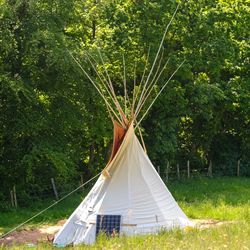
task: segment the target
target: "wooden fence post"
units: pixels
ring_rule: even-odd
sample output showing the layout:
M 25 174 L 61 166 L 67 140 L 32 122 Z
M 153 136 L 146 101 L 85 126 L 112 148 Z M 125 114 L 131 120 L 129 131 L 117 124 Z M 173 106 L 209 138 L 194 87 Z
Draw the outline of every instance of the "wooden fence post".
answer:
M 168 171 L 166 167 L 165 172 L 165 177 L 167 183 L 168 181 Z
M 80 176 L 80 185 L 83 187 L 81 188 L 83 192 L 84 191 L 84 187 L 82 185 L 84 184 L 83 177 L 82 173 Z
M 14 184 L 13 189 L 13 197 L 14 201 L 14 205 L 17 209 L 17 200 L 16 191 L 16 187 Z
M 237 165 L 237 175 L 239 178 L 240 174 L 240 160 L 238 160 Z
M 213 175 L 212 172 L 212 160 L 210 160 L 209 164 L 208 171 L 207 175 L 210 177 L 214 176 Z
M 168 182 L 168 176 L 170 167 L 169 160 L 167 163 L 166 171 L 165 169 L 165 174 L 166 182 Z
M 51 181 L 54 193 L 56 200 L 58 200 L 59 199 L 58 194 L 55 183 L 54 178 L 51 178 Z
M 188 159 L 187 164 L 187 176 L 189 180 L 190 177 L 190 161 Z
M 160 176 L 160 166 L 157 166 L 157 171 Z
M 180 179 L 180 173 L 179 164 L 177 164 L 177 177 L 179 181 Z
M 10 190 L 11 203 L 12 207 L 14 207 L 14 203 L 13 190 Z

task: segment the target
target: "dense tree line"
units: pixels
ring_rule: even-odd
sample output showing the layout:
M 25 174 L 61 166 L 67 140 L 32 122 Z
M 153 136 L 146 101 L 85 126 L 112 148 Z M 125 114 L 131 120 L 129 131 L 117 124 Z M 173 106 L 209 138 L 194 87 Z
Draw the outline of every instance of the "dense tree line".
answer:
M 104 104 L 96 91 L 71 58 L 69 52 L 75 55 L 90 74 L 95 75 L 86 59 L 86 52 L 98 59 L 97 47 L 100 47 L 110 74 L 119 94 L 123 95 L 119 72 L 122 72 L 122 55 L 126 55 L 127 83 L 133 86 L 135 62 L 136 62 L 136 80 L 141 80 L 147 56 L 152 63 L 165 27 L 176 7 L 177 2 L 168 0 L 156 1 L 140 0 L 134 1 L 124 0 L 88 1 L 44 0 L 5 0 L 0 3 L 0 175 L 0 200 L 7 197 L 12 186 L 17 184 L 21 196 L 28 196 L 30 191 L 40 193 L 50 182 L 50 178 L 54 177 L 60 183 L 74 181 L 82 172 L 86 179 L 101 170 L 107 161 L 112 141 L 112 125 Z M 186 160 L 190 160 L 196 169 L 205 170 L 211 160 L 218 174 L 235 175 L 237 160 L 241 160 L 242 174 L 249 175 L 250 143 L 250 96 L 249 65 L 250 51 L 249 47 L 250 7 L 246 0 L 190 0 L 183 1 L 163 44 L 164 50 L 163 61 L 169 59 L 168 68 L 159 81 L 164 81 L 184 58 L 185 63 L 175 76 L 143 122 L 142 127 L 149 155 L 155 165 L 165 168 L 167 163 L 184 165 Z

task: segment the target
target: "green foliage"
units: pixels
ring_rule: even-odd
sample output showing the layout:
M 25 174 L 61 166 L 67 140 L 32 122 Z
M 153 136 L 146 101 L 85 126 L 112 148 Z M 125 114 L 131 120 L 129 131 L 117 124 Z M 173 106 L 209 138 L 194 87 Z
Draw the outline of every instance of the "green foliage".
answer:
M 76 56 L 94 79 L 96 76 L 85 55 L 90 53 L 97 61 L 97 69 L 103 72 L 103 67 L 96 48 L 100 47 L 107 68 L 121 101 L 124 94 L 121 74 L 123 70 L 122 55 L 125 59 L 128 91 L 131 96 L 135 77 L 137 83 L 141 80 L 150 47 L 148 73 L 166 25 L 169 21 L 177 5 L 176 1 L 165 0 L 161 1 L 83 1 L 29 1 L 23 0 L 13 1 L 7 0 L 0 3 L 0 176 L 1 188 L 0 199 L 7 199 L 10 190 L 15 184 L 24 197 L 29 196 L 29 190 L 33 189 L 44 190 L 53 176 L 58 184 L 77 179 L 80 171 L 86 180 L 93 174 L 101 170 L 107 161 L 112 139 L 112 127 L 103 102 L 89 81 L 82 73 L 69 55 L 69 51 Z M 162 62 L 170 61 L 155 90 L 159 89 L 184 58 L 185 63 L 169 84 L 143 122 L 143 131 L 149 155 L 154 164 L 166 168 L 168 162 L 182 166 L 188 158 L 192 163 L 192 167 L 204 171 L 211 159 L 216 173 L 226 175 L 234 175 L 236 163 L 240 158 L 242 165 L 242 174 L 249 175 L 250 143 L 249 124 L 250 120 L 249 43 L 249 6 L 245 0 L 190 1 L 182 2 L 163 44 L 164 51 Z M 144 106 L 143 114 L 157 92 L 152 90 L 152 96 Z

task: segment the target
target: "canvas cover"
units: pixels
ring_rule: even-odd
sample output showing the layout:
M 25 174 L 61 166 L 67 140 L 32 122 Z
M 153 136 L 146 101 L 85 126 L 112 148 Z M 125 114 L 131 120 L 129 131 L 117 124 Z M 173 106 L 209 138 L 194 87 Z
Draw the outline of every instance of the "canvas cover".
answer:
M 101 175 L 87 196 L 73 213 L 56 236 L 54 240 L 54 244 L 63 245 L 84 243 L 89 244 L 93 243 L 96 238 L 96 219 L 97 215 L 121 215 L 121 225 L 120 234 L 131 235 L 138 234 L 155 233 L 163 229 L 170 229 L 174 227 L 184 227 L 191 224 L 188 219 L 176 202 L 161 179 L 142 147 L 134 132 L 133 124 L 130 126 L 117 152 L 113 157 L 110 163 L 105 168 L 103 173 L 109 173 Z

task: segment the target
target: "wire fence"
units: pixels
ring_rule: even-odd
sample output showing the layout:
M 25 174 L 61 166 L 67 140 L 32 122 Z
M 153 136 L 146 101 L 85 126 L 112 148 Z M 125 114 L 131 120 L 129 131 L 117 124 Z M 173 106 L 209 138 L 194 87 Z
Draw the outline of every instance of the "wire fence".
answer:
M 211 177 L 232 176 L 238 176 L 236 177 L 245 176 L 249 176 L 250 172 L 250 168 L 249 164 L 245 163 L 243 163 L 239 160 L 233 163 L 229 166 L 223 166 L 225 165 L 219 166 L 214 166 L 213 162 L 211 160 L 208 165 L 203 167 L 198 167 L 194 165 L 189 160 L 184 164 L 180 165 L 180 164 L 171 165 L 168 163 L 166 164 L 168 165 L 163 167 L 157 166 L 156 169 L 158 173 L 165 182 L 171 181 L 174 180 L 181 180 L 195 178 L 204 177 L 208 177 L 213 178 Z
M 35 204 L 38 205 L 41 203 L 47 202 L 56 201 L 63 197 L 73 190 L 74 190 L 83 184 L 83 179 L 81 175 L 78 181 L 73 181 L 70 183 L 57 184 L 56 179 L 51 178 L 51 184 L 43 185 L 37 189 L 32 187 L 25 190 L 20 190 L 18 184 L 13 186 L 13 188 L 5 196 L 0 199 L 0 211 L 7 211 L 20 208 L 30 207 Z M 92 181 L 85 186 L 75 192 L 80 195 L 85 196 L 94 184 L 95 182 Z
M 18 184 L 13 186 L 13 187 L 5 197 L 0 197 L 0 211 L 7 211 L 12 209 L 16 209 L 20 207 L 28 207 L 35 203 L 47 201 L 54 201 L 58 200 L 62 197 L 82 184 L 84 179 L 84 175 L 80 175 L 77 179 L 69 183 L 58 184 L 56 179 L 52 178 L 51 177 L 51 181 L 41 187 L 37 185 L 36 188 L 31 188 L 26 191 L 22 190 L 20 191 Z M 174 181 L 190 179 L 202 177 L 206 177 L 213 178 L 211 177 L 221 176 L 221 173 L 217 172 L 213 167 L 212 161 L 206 168 L 200 169 L 195 168 L 190 161 L 187 161 L 185 165 L 180 166 L 179 164 L 173 165 L 167 164 L 167 166 L 155 166 L 156 170 L 164 182 L 167 183 Z M 244 172 L 244 167 L 239 160 L 235 165 L 232 175 L 240 177 Z M 85 196 L 94 184 L 94 182 L 91 182 L 85 187 L 78 190 L 77 192 Z

